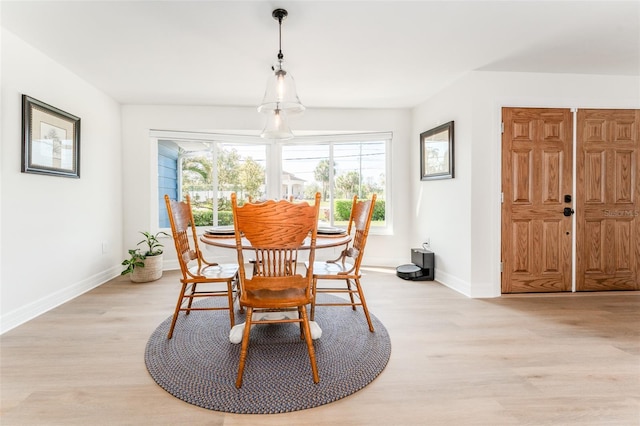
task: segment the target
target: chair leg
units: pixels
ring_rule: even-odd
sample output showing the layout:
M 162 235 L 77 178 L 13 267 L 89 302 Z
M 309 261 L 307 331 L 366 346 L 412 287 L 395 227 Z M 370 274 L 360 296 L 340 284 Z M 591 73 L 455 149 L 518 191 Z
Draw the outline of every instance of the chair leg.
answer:
M 319 383 L 319 375 L 317 367 L 315 352 L 311 336 L 308 317 L 307 316 L 306 306 L 301 306 L 300 311 L 302 321 L 302 325 L 304 328 L 304 335 L 307 345 L 312 371 L 313 379 L 314 383 Z
M 233 280 L 229 280 L 231 281 L 227 281 L 228 301 L 229 310 L 230 324 L 231 328 L 233 328 L 235 324 L 234 309 L 234 301 L 233 284 Z
M 243 334 L 241 350 L 238 370 L 238 374 L 236 382 L 236 388 L 241 388 L 242 384 L 243 374 L 246 358 L 248 350 L 248 346 L 250 337 L 251 324 L 253 309 L 254 308 L 248 307 L 244 331 Z
M 363 291 L 360 282 L 358 278 L 354 279 L 359 296 L 365 316 L 366 317 L 370 332 L 374 332 L 374 328 L 370 317 Z
M 183 300 L 184 301 L 187 284 L 183 283 L 180 295 L 179 295 L 176 307 L 174 313 L 171 326 L 167 338 L 171 340 L 173 333 L 177 320 Z
M 303 340 L 304 338 L 304 328 L 302 322 L 299 322 L 300 339 Z M 302 318 L 302 314 L 301 307 L 298 307 L 298 318 Z
M 189 300 L 186 309 L 186 315 L 190 314 L 191 309 L 194 298 L 194 296 L 196 292 L 196 288 L 197 284 L 196 283 L 192 283 L 191 285 L 191 289 L 189 297 Z
M 233 280 L 233 286 L 235 293 L 235 297 L 238 301 L 238 311 L 240 314 L 244 313 L 244 307 L 240 304 L 241 292 L 240 283 L 238 274 L 236 272 L 236 275 Z
M 355 311 L 356 310 L 356 306 L 353 293 L 353 290 L 351 286 L 351 280 L 349 279 L 345 279 L 347 288 L 351 303 L 352 309 L 353 310 Z
M 317 278 L 314 277 L 312 280 L 312 298 L 310 316 L 310 320 L 313 321 L 315 320 L 315 309 L 317 290 Z

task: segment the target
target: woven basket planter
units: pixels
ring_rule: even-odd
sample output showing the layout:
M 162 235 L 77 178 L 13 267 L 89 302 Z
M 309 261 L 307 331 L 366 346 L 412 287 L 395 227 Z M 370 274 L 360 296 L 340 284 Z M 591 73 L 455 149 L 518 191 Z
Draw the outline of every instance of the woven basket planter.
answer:
M 144 261 L 145 267 L 136 267 L 131 274 L 131 282 L 148 282 L 157 280 L 162 277 L 163 258 L 163 254 L 158 255 L 146 257 Z

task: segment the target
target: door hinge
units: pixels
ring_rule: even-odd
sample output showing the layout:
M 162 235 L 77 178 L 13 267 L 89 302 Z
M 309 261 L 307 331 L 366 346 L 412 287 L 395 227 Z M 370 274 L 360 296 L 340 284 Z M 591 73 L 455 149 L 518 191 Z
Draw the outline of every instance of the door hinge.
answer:
M 500 262 L 500 271 L 502 274 L 503 270 L 503 262 Z
M 502 203 L 504 203 L 504 192 L 501 192 L 500 196 L 501 202 Z
M 501 122 L 501 133 L 504 133 L 504 122 Z

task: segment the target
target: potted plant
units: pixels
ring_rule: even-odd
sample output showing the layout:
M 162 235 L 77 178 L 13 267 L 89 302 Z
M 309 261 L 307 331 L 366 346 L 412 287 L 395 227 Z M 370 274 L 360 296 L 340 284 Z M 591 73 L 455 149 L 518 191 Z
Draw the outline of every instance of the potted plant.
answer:
M 121 275 L 131 274 L 131 282 L 147 282 L 157 280 L 162 276 L 163 256 L 162 245 L 157 238 L 161 235 L 170 236 L 166 233 L 161 231 L 155 234 L 147 232 L 140 232 L 146 238 L 137 243 L 138 246 L 142 244 L 146 245 L 144 252 L 139 248 L 128 250 L 129 255 L 128 259 L 123 260 L 122 265 L 127 267 L 121 273 Z

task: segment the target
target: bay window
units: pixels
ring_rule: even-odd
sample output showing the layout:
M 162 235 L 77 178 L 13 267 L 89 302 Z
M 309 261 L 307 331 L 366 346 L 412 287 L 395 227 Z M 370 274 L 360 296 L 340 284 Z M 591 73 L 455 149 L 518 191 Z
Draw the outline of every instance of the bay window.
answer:
M 345 226 L 348 220 L 353 196 L 363 199 L 378 194 L 370 231 L 387 229 L 390 212 L 387 204 L 391 133 L 376 133 L 295 137 L 293 141 L 268 141 L 253 136 L 231 135 L 185 132 L 160 132 L 156 135 L 158 142 L 158 178 L 159 228 L 168 227 L 163 197 L 165 193 L 174 199 L 182 199 L 190 193 L 196 225 L 206 227 L 232 224 L 230 194 L 236 192 L 241 203 L 251 200 L 278 199 L 282 198 L 312 202 L 316 191 L 321 193 L 320 221 L 322 225 Z

